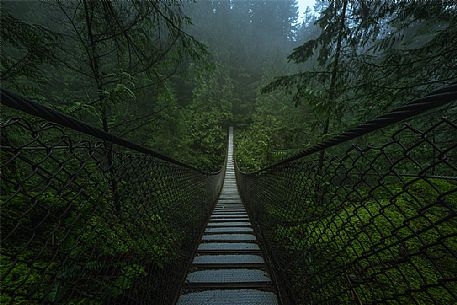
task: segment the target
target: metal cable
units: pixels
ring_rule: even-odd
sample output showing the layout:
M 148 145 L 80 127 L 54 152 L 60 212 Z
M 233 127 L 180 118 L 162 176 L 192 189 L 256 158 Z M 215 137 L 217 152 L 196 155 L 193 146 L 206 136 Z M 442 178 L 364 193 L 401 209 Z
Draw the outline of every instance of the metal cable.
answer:
M 415 116 L 430 110 L 447 104 L 457 99 L 457 85 L 453 83 L 453 85 L 437 90 L 422 98 L 414 100 L 413 102 L 395 109 L 390 112 L 351 129 L 330 139 L 306 149 L 294 155 L 258 171 L 261 172 L 286 163 L 299 159 L 316 152 L 321 151 L 333 146 L 338 145 L 369 133 L 383 128 L 401 121 Z
M 54 110 L 28 99 L 2 89 L 0 89 L 0 102 L 4 105 L 9 107 L 46 120 L 74 130 L 114 144 L 120 145 L 135 151 L 152 156 L 159 159 L 176 164 L 183 167 L 189 168 L 196 171 L 201 172 L 200 170 L 196 168 L 156 152 L 143 146 L 131 142 L 83 122 L 58 111 Z

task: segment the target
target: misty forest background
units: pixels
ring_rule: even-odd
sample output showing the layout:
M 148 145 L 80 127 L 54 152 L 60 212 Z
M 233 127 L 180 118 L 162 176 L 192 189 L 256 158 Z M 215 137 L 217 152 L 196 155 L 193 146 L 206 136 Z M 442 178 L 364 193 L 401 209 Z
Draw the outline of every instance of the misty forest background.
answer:
M 15 1 L 2 3 L 2 86 L 113 133 L 209 171 L 219 170 L 223 160 L 227 126 L 236 125 L 237 160 L 242 169 L 249 171 L 258 169 L 334 134 L 450 82 L 457 74 L 455 58 L 457 42 L 455 5 L 450 1 L 317 1 L 313 10 L 308 8 L 300 20 L 296 0 L 269 1 L 185 1 L 118 1 L 113 2 L 59 1 L 29 2 Z

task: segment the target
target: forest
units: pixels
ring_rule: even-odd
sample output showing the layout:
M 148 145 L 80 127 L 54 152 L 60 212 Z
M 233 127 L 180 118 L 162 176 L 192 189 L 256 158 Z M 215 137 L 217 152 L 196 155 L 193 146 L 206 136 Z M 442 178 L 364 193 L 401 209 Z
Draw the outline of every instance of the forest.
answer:
M 208 170 L 218 170 L 222 161 L 225 129 L 230 123 L 243 132 L 238 139 L 240 164 L 248 170 L 258 169 L 320 140 L 326 135 L 334 134 L 438 88 L 455 80 L 455 13 L 452 1 L 381 1 L 374 3 L 367 1 L 317 1 L 313 10 L 308 9 L 299 20 L 297 1 L 213 1 L 148 3 L 120 1 L 107 6 L 101 1 L 84 8 L 84 1 L 4 2 L 2 10 L 2 86 L 41 102 L 113 133 Z
M 333 137 L 441 89 L 457 85 L 457 4 L 452 0 L 316 0 L 311 7 L 298 0 L 71 0 L 2 1 L 0 5 L 1 37 L 1 88 L 98 129 L 152 152 L 146 157 L 114 142 L 49 123 L 17 109 L 2 106 L 1 193 L 2 243 L 0 304 L 172 304 L 178 281 L 220 190 L 226 156 L 228 127 L 234 126 L 234 152 L 241 197 L 262 233 L 279 278 L 284 278 L 286 294 L 293 295 L 291 304 L 455 304 L 457 300 L 457 258 L 456 113 L 455 102 L 438 109 L 434 115 L 421 114 L 411 121 L 412 127 L 391 126 L 348 143 L 273 166 Z M 406 262 L 397 259 L 406 250 Z

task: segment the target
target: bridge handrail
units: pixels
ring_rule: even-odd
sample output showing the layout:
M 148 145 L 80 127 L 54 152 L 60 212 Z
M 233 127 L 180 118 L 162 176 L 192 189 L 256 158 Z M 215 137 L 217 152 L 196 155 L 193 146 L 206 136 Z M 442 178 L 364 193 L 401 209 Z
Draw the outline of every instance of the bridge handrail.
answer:
M 7 304 L 61 304 L 76 303 L 119 304 L 170 304 L 177 291 L 180 278 L 184 275 L 188 264 L 222 187 L 227 157 L 221 170 L 212 173 L 204 171 L 112 134 L 11 92 L 0 90 L 0 99 L 2 106 L 0 153 L 0 214 L 1 218 L 0 253 L 1 264 L 0 275 L 1 302 Z
M 457 86 L 454 82 L 451 86 L 441 89 L 302 151 L 290 157 L 255 172 L 245 173 L 236 167 L 237 181 L 241 197 L 258 232 L 262 233 L 263 242 L 281 287 L 281 295 L 291 304 L 456 304 L 457 245 L 454 240 L 457 235 L 457 121 L 456 112 Z

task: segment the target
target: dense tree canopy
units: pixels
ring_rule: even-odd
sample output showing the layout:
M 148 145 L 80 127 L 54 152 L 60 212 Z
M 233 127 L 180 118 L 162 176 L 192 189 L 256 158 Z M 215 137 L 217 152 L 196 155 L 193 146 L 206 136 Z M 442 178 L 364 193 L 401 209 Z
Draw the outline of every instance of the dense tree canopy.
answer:
M 252 129 L 243 143 L 264 143 L 252 148 L 268 147 L 251 162 L 246 163 L 247 168 L 257 168 L 320 139 L 322 135 L 339 131 L 449 82 L 456 78 L 456 12 L 452 1 L 317 1 L 313 10 L 308 9 L 300 21 L 296 0 L 270 1 L 202 1 L 185 3 L 174 1 L 82 1 L 61 1 L 33 2 L 28 5 L 20 2 L 5 2 L 2 12 L 2 86 L 24 94 L 116 133 L 172 154 L 176 147 L 187 147 L 194 152 L 178 157 L 212 169 L 218 168 L 222 158 L 208 156 L 206 161 L 195 159 L 202 147 L 190 140 L 203 132 L 208 138 L 206 150 L 220 156 L 223 151 L 221 144 L 212 141 L 221 138 L 230 122 L 237 125 L 241 133 Z M 220 135 L 215 137 L 205 131 L 209 117 L 200 117 L 204 124 L 197 127 L 192 119 L 199 111 L 221 117 L 212 128 Z M 202 90 L 213 91 L 210 102 Z M 202 83 L 215 82 L 219 84 L 202 88 Z M 290 115 L 297 116 L 297 120 L 290 120 Z M 282 93 L 271 93 L 282 88 Z M 248 149 L 240 148 L 240 154 Z

